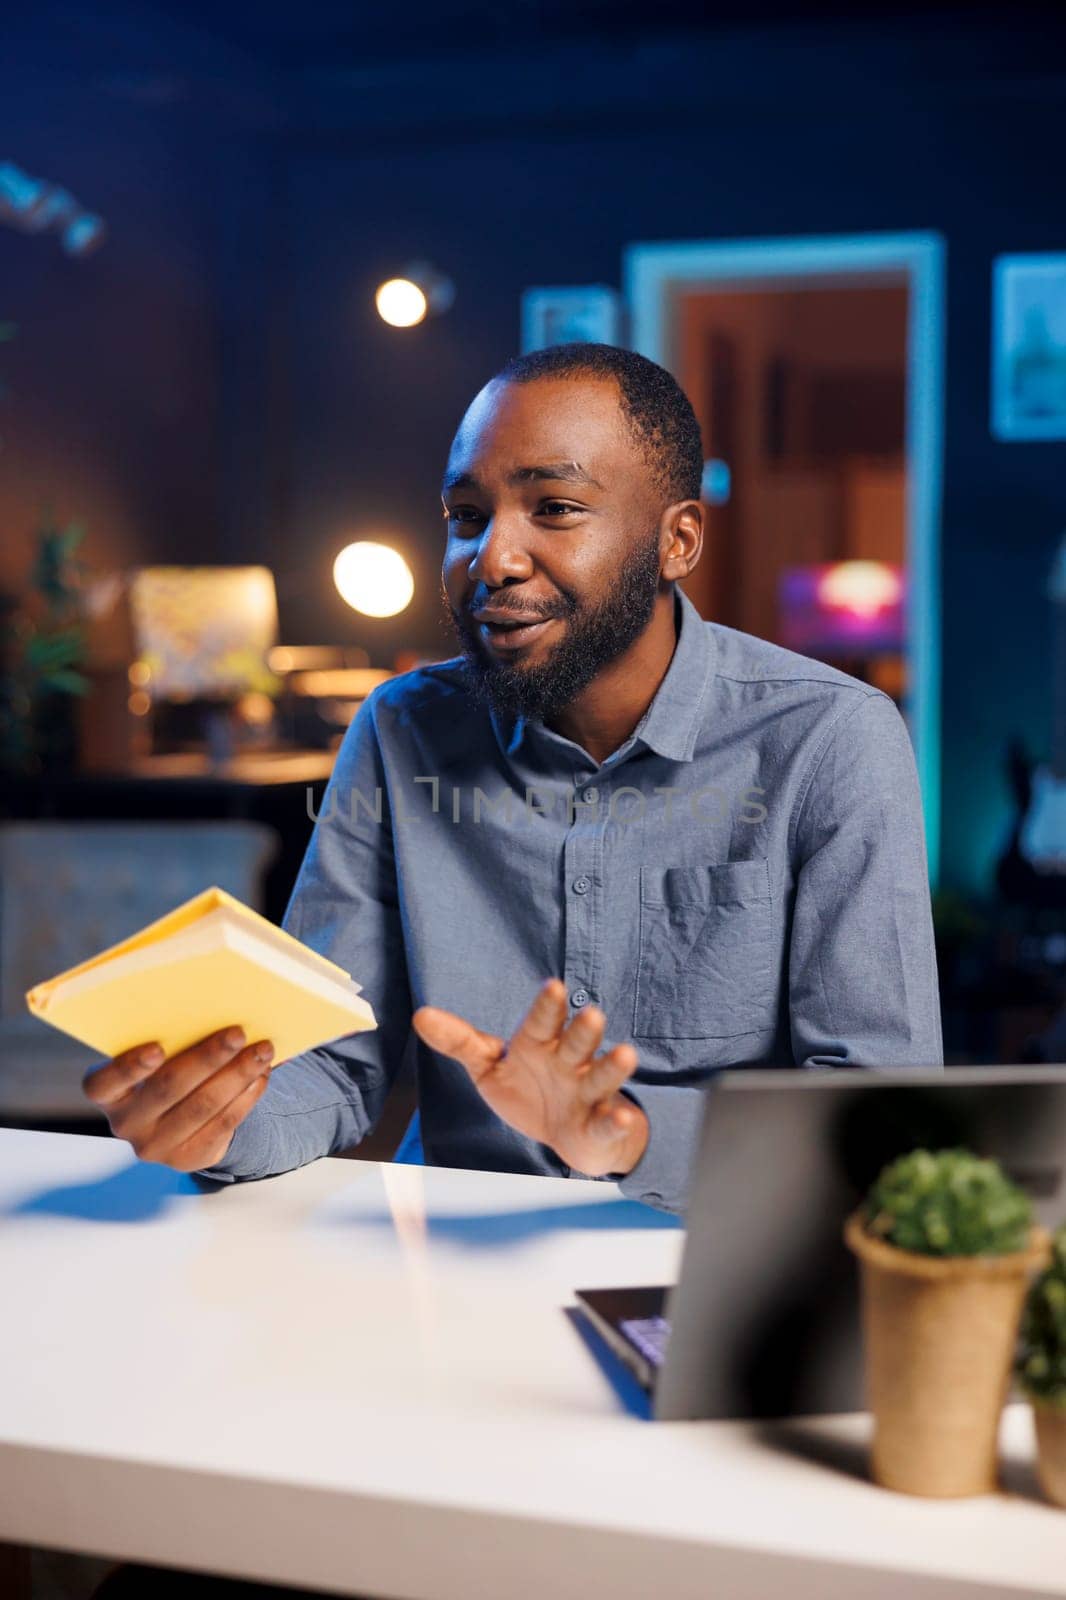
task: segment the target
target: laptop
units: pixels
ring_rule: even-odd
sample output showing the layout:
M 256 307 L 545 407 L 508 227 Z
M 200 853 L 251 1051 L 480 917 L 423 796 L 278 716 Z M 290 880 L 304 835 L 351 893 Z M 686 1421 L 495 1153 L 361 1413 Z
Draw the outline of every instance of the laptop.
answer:
M 915 1148 L 965 1147 L 998 1162 L 1031 1195 L 1037 1220 L 1052 1228 L 1066 1220 L 1066 1066 L 877 1071 L 851 1069 L 816 1071 L 750 1069 L 720 1075 L 709 1089 L 690 1202 L 678 1285 L 578 1290 L 576 1309 L 652 1397 L 651 1414 L 660 1420 L 767 1418 L 855 1411 L 863 1406 L 857 1263 L 842 1242 L 843 1225 L 885 1163 Z

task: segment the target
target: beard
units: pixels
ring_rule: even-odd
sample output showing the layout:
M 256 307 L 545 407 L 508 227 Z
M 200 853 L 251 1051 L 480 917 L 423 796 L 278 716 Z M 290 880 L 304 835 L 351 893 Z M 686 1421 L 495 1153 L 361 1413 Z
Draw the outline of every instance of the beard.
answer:
M 475 699 L 506 715 L 544 721 L 559 713 L 579 695 L 601 671 L 620 657 L 636 640 L 651 621 L 661 576 L 657 529 L 624 564 L 614 586 L 604 599 L 593 605 L 583 604 L 570 594 L 563 595 L 556 608 L 543 614 L 561 618 L 567 623 L 563 637 L 544 661 L 532 667 L 494 658 L 483 643 L 472 617 L 449 606 L 449 615 L 460 640 Z

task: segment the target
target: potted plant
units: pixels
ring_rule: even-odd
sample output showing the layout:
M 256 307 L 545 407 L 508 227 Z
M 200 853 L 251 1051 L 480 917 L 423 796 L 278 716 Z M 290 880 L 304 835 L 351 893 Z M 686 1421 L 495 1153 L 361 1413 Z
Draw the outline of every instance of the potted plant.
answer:
M 917 1495 L 950 1498 L 989 1492 L 995 1488 L 999 1421 L 1015 1356 L 1018 1327 L 1029 1279 L 1047 1260 L 1049 1237 L 1034 1225 L 1029 1198 L 1005 1177 L 998 1164 L 962 1150 L 917 1150 L 887 1165 L 846 1227 L 846 1241 L 861 1263 L 867 1399 L 875 1420 L 872 1475 L 882 1486 Z
M 85 534 L 79 524 L 60 528 L 49 522 L 37 531 L 28 591 L 20 601 L 0 598 L 0 775 L 51 775 L 69 770 L 76 763 L 76 700 L 86 695 L 91 685 L 86 674 L 86 569 L 75 554 Z
M 1066 1507 L 1066 1225 L 1054 1234 L 1052 1262 L 1032 1286 L 1023 1313 L 1017 1369 L 1019 1384 L 1033 1405 L 1037 1433 L 1039 1478 L 1049 1499 Z

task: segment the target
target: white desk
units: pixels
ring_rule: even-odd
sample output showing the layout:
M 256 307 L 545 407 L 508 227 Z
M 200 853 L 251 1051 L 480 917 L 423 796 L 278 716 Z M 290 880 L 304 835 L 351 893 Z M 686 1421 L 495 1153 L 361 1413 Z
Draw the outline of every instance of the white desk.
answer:
M 735 1424 L 648 1424 L 625 1412 L 563 1310 L 575 1285 L 668 1281 L 676 1271 L 682 1235 L 601 1184 L 325 1161 L 283 1177 L 202 1194 L 193 1180 L 135 1162 L 124 1143 L 88 1137 L 0 1132 L 0 1538 L 408 1600 L 650 1600 L 765 1600 L 769 1596 L 871 1600 L 918 1592 L 924 1597 L 1066 1594 L 1066 1516 L 1032 1499 L 1025 1460 L 1015 1473 L 1021 1492 L 944 1505 L 909 1500 L 872 1488 L 861 1475 L 862 1418 L 766 1431 Z M 1023 1409 L 1009 1416 L 1012 1449 L 1024 1458 L 1031 1448 Z

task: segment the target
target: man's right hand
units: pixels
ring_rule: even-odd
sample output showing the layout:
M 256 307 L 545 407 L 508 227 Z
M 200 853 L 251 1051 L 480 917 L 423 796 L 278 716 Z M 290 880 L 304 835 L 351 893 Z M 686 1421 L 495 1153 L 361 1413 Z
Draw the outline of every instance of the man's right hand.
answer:
M 84 1093 L 107 1114 L 113 1134 L 128 1141 L 141 1159 L 187 1173 L 217 1164 L 227 1152 L 235 1130 L 262 1095 L 269 1078 L 274 1049 L 267 1039 L 246 1046 L 242 1028 L 226 1028 L 166 1060 L 158 1043 L 141 1044 L 87 1072 L 83 1080 Z

